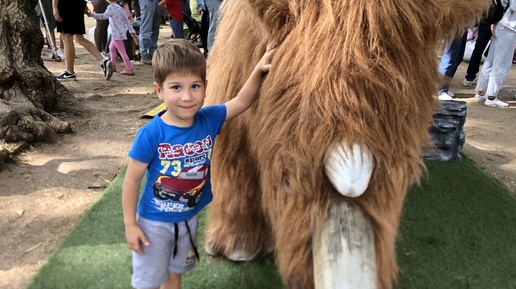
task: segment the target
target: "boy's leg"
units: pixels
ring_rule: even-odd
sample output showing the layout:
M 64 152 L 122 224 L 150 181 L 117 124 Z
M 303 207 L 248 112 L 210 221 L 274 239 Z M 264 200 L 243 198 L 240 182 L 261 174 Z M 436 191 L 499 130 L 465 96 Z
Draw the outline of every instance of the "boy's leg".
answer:
M 145 254 L 141 255 L 133 252 L 133 268 L 132 285 L 136 288 L 151 288 L 159 284 L 162 288 L 178 288 L 181 278 L 181 274 L 192 269 L 196 262 L 196 256 L 197 232 L 198 223 L 197 216 L 195 216 L 185 222 L 173 223 L 165 223 L 148 220 L 141 217 L 138 218 L 138 223 L 141 229 L 150 241 L 150 245 L 141 247 Z M 163 287 L 165 286 L 178 286 L 176 287 Z
M 161 289 L 178 289 L 180 288 L 181 278 L 181 274 L 173 273 L 169 273 L 167 281 L 165 283 L 164 282 L 160 288 Z
M 132 259 L 133 271 L 131 285 L 135 288 L 158 288 L 168 280 L 168 266 L 171 253 L 172 253 L 170 244 L 173 242 L 174 230 L 174 224 L 152 221 L 138 216 L 138 225 L 150 242 L 149 246 L 142 246 L 143 256 L 132 251 Z

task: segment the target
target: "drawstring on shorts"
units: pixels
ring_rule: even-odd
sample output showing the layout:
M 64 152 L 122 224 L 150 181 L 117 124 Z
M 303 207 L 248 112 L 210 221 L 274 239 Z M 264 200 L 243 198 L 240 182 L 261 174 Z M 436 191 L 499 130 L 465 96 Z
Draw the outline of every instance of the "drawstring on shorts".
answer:
M 200 260 L 198 251 L 196 246 L 195 245 L 192 237 L 190 228 L 187 222 L 188 221 L 184 221 L 186 226 L 191 244 L 194 252 L 196 256 L 197 260 Z M 179 227 L 177 223 L 174 223 L 174 229 L 175 241 L 173 253 L 173 257 L 174 259 L 177 254 L 177 247 L 179 232 Z

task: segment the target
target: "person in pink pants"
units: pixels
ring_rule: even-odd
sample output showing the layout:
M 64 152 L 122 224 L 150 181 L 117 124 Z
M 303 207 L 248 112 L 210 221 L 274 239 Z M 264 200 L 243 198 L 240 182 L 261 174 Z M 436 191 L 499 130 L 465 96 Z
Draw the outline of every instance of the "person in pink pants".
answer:
M 116 0 L 106 0 L 109 4 L 109 5 L 104 13 L 94 13 L 93 16 L 96 19 L 101 19 L 103 20 L 108 19 L 111 27 L 111 42 L 109 46 L 111 61 L 113 64 L 113 70 L 116 71 L 116 51 L 118 50 L 125 64 L 125 70 L 121 71 L 121 74 L 128 75 L 135 75 L 129 58 L 125 49 L 124 42 L 127 38 L 127 30 L 129 30 L 131 37 L 136 38 L 136 33 L 122 6 L 118 4 Z

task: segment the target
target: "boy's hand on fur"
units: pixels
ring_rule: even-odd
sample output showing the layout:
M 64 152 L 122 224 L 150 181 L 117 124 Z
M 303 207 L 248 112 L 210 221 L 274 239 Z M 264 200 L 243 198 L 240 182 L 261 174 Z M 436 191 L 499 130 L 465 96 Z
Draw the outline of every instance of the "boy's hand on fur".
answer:
M 275 46 L 274 48 L 268 45 L 266 51 L 258 63 L 256 67 L 262 71 L 264 73 L 269 71 L 271 66 L 271 61 L 276 51 L 276 50 Z
M 144 254 L 142 249 L 140 245 L 143 244 L 144 246 L 148 246 L 149 242 L 147 238 L 143 232 L 141 230 L 137 224 L 130 226 L 126 226 L 126 238 L 129 248 L 142 256 Z

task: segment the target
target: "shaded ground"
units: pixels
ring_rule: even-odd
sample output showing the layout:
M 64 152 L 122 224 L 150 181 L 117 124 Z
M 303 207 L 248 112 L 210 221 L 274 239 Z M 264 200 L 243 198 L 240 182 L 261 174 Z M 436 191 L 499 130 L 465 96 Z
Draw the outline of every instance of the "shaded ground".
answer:
M 83 213 L 88 209 L 126 162 L 126 156 L 136 131 L 145 121 L 138 117 L 160 103 L 152 89 L 153 74 L 150 66 L 136 63 L 134 67 L 136 75 L 132 77 L 116 73 L 110 81 L 104 81 L 96 60 L 81 48 L 77 48 L 76 70 L 78 81 L 64 84 L 92 110 L 82 118 L 63 117 L 73 124 L 75 134 L 62 136 L 61 142 L 53 144 L 39 144 L 30 147 L 18 156 L 0 172 L 0 183 L 2 187 L 0 195 L 0 267 L 0 289 L 24 289 L 33 276 Z M 504 109 L 490 108 L 472 101 L 473 90 L 462 85 L 466 64 L 461 64 L 451 87 L 457 98 L 468 102 L 468 115 L 466 123 L 466 143 L 463 152 L 503 182 L 511 191 L 516 192 L 516 164 L 515 127 L 516 101 L 514 97 L 516 89 L 516 67 L 512 70 L 501 94 L 502 100 L 509 100 L 511 107 Z M 46 61 L 46 67 L 56 75 L 64 69 L 64 63 Z M 162 26 L 160 42 L 166 41 L 170 31 L 168 27 Z M 123 64 L 118 62 L 118 69 L 123 68 Z M 86 25 L 93 25 L 90 19 Z

